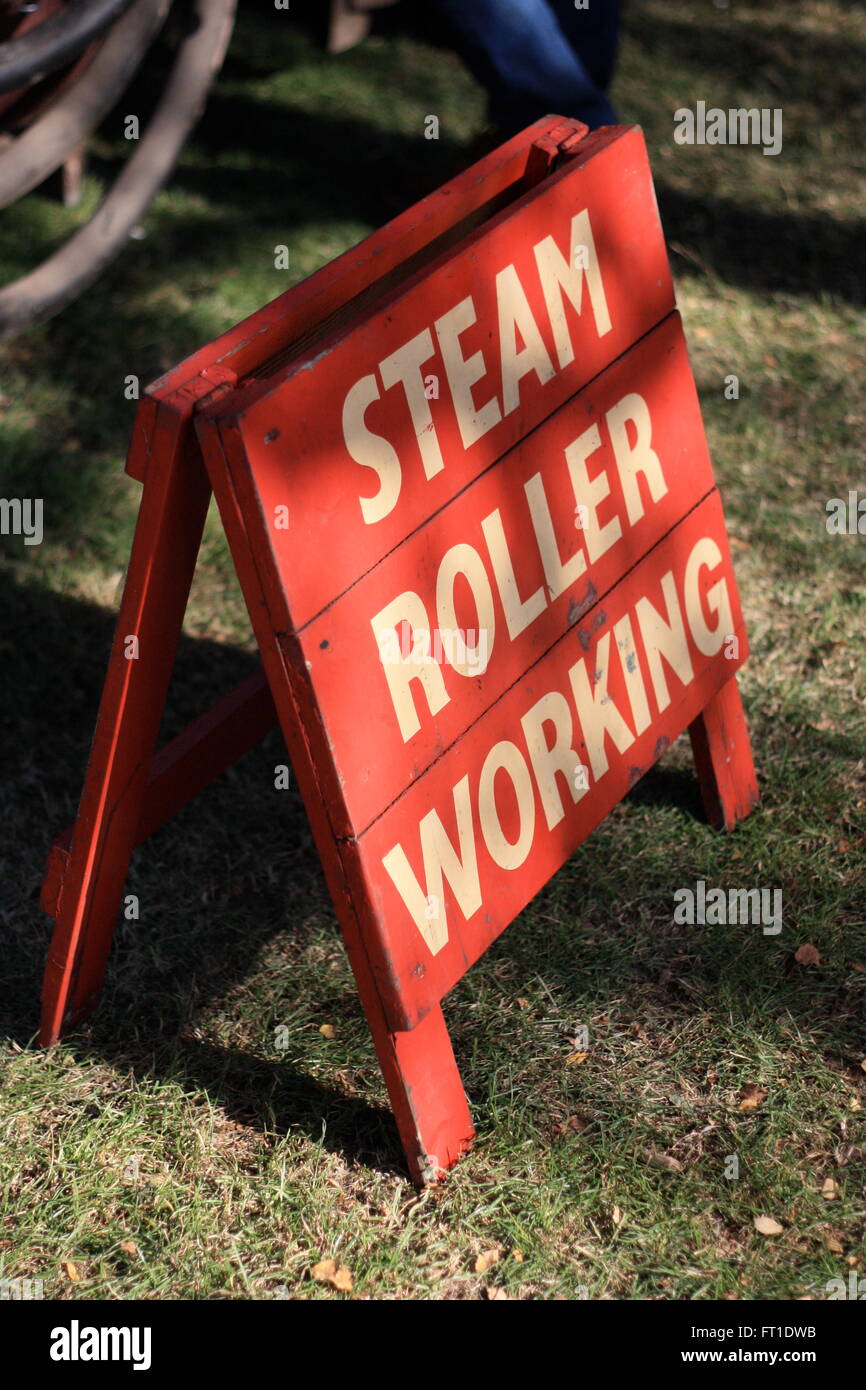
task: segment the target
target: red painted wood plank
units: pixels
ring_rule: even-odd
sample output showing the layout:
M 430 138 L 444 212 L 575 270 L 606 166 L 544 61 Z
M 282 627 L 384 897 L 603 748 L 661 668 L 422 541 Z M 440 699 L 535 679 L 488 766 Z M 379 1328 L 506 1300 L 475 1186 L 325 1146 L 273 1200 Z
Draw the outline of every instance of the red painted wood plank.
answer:
M 394 1112 L 411 1175 L 418 1184 L 434 1180 L 472 1143 L 473 1127 L 441 1009 L 430 1009 L 420 1030 L 393 1028 L 386 1017 L 383 998 L 370 962 L 369 945 L 359 923 L 357 906 L 346 882 L 341 847 L 330 818 L 331 808 L 320 783 L 322 764 L 311 748 L 309 736 L 315 716 L 303 702 L 307 692 L 306 684 L 297 680 L 297 668 L 287 662 L 268 614 L 255 551 L 250 543 L 245 517 L 234 492 L 216 433 L 207 434 L 207 462 L 223 521 L 295 775 L 298 782 Z
M 276 714 L 271 693 L 262 670 L 258 669 L 217 701 L 196 720 L 158 751 L 153 761 L 142 817 L 138 830 L 138 842 L 143 841 L 227 769 L 258 744 L 276 722 Z
M 359 834 L 422 773 L 572 625 L 582 625 L 583 615 L 715 485 L 678 314 L 673 314 L 418 530 L 300 632 L 299 645 L 323 731 L 322 760 L 333 759 L 330 800 L 341 792 L 348 816 L 340 832 Z M 364 720 L 358 720 L 359 692 L 363 692 Z M 431 660 L 411 659 L 414 646 Z
M 471 1146 L 475 1131 L 442 1010 L 438 1007 L 431 1010 L 412 1031 L 390 1031 L 376 1019 L 368 1018 L 403 1146 L 413 1178 L 420 1183 L 437 1182 Z
M 236 379 L 253 374 L 272 358 L 376 284 L 400 272 L 402 266 L 442 240 L 458 234 L 462 224 L 494 208 L 525 181 L 537 141 L 548 145 L 543 158 L 533 161 L 533 181 L 537 181 L 555 156 L 558 142 L 573 142 L 587 128 L 579 122 L 551 116 L 542 118 L 460 174 L 309 277 L 289 289 L 171 369 L 146 389 L 150 405 L 169 402 L 188 420 L 200 391 L 200 376 L 221 367 Z M 143 482 L 150 453 L 147 431 L 136 427 L 125 468 L 131 476 Z M 593 144 L 607 136 L 592 135 Z
M 185 454 L 169 422 L 156 422 L 158 467 L 144 490 L 106 680 L 44 977 L 40 1043 L 49 1044 L 93 1008 L 101 990 L 128 865 L 140 822 L 148 776 L 210 497 L 210 488 L 199 458 Z
M 278 631 L 300 628 L 519 440 L 673 310 L 673 292 L 642 134 L 636 129 L 615 128 L 608 139 L 572 160 L 383 302 L 378 312 L 318 347 L 314 354 L 202 411 L 197 427 L 219 427 L 227 460 L 250 460 L 256 488 L 239 472 L 233 482 L 249 511 L 259 508 L 273 558 L 274 577 L 266 576 L 267 602 Z M 559 279 L 574 274 L 567 293 L 560 292 Z
M 584 624 L 571 630 L 361 836 L 342 845 L 348 882 L 362 915 L 363 930 L 391 1025 L 410 1027 L 445 994 L 679 734 L 693 722 L 746 658 L 747 646 L 717 492 L 700 504 L 588 614 Z M 655 650 L 659 619 L 672 624 L 671 652 L 680 674 Z
M 757 805 L 759 794 L 748 729 L 736 680 L 732 678 L 708 703 L 689 729 L 694 757 L 708 820 L 718 828 L 730 830 Z
M 135 834 L 135 846 L 141 843 L 261 740 L 277 721 L 273 700 L 263 672 L 261 668 L 222 697 L 174 738 L 161 747 L 153 759 L 144 795 L 141 819 Z M 50 851 L 40 898 L 41 909 L 48 915 L 56 916 L 65 877 L 68 870 L 74 824 L 67 827 L 56 839 Z

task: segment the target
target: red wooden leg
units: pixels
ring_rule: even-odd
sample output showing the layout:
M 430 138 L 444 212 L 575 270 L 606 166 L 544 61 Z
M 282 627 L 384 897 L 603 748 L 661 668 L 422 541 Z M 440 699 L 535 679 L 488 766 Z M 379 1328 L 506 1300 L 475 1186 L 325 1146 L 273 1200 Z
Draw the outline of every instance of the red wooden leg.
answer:
M 342 930 L 343 937 L 386 1086 L 412 1180 L 419 1186 L 439 1181 L 473 1143 L 474 1127 L 441 1006 L 434 1007 L 411 1031 L 391 1029 L 365 948 L 354 903 L 346 888 L 336 843 L 323 832 L 324 806 L 318 798 L 305 799 Z M 274 695 L 277 706 L 285 711 L 288 707 L 279 684 Z M 307 771 L 302 754 L 292 761 L 302 779 Z M 290 737 L 294 733 L 292 719 L 288 717 L 284 723 Z
M 688 728 L 705 809 L 710 822 L 719 828 L 730 830 L 756 807 L 759 795 L 749 735 L 736 678 L 732 677 L 711 700 L 699 716 Z
M 380 1007 L 370 1005 L 367 997 L 365 1009 L 412 1178 L 418 1185 L 437 1181 L 471 1145 L 474 1129 L 441 1007 L 435 1007 L 412 1031 L 389 1033 Z
M 56 910 L 55 927 L 44 977 L 40 1042 L 47 1046 L 95 1007 L 102 985 L 129 862 L 137 837 L 152 759 L 206 517 L 211 488 L 201 461 L 194 449 L 181 454 L 176 437 L 158 439 L 148 465 L 131 558 L 81 802 Z M 138 639 L 138 659 L 127 659 L 132 635 Z

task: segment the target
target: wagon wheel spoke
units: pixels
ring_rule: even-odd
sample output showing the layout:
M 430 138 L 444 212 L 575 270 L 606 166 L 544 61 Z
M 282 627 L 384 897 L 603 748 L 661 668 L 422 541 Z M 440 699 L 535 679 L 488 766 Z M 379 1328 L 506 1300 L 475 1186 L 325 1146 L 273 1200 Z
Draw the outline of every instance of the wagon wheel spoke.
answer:
M 0 51 L 0 94 L 28 86 L 71 62 L 106 31 L 130 5 L 131 0 L 76 0 L 20 36 L 5 43 Z
M 9 336 L 55 315 L 93 282 L 121 249 L 171 171 L 188 134 L 202 110 L 210 84 L 223 59 L 232 30 L 236 0 L 194 0 L 194 22 L 180 45 L 170 76 L 144 136 L 93 217 L 37 268 L 0 290 L 0 337 Z M 113 81 L 105 54 L 112 42 L 115 62 L 127 65 L 130 77 L 140 59 L 130 36 L 136 35 L 143 48 L 164 18 L 168 0 L 139 0 L 128 13 L 107 40 L 79 83 L 62 95 L 46 114 L 0 156 L 0 207 L 13 199 L 16 181 L 26 190 L 59 165 L 81 140 L 83 130 L 98 124 L 106 90 L 91 76 L 98 65 L 106 84 Z M 35 133 L 47 134 L 44 149 L 40 148 Z

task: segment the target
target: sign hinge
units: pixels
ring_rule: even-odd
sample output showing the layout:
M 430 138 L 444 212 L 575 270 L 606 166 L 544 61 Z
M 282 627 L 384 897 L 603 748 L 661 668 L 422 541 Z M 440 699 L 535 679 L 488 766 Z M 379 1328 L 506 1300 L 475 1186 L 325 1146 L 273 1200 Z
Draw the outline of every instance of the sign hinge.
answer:
M 525 187 L 532 187 L 553 172 L 563 158 L 571 155 L 575 148 L 589 132 L 589 128 L 582 122 L 573 119 L 561 122 L 533 142 L 529 149 L 524 178 Z

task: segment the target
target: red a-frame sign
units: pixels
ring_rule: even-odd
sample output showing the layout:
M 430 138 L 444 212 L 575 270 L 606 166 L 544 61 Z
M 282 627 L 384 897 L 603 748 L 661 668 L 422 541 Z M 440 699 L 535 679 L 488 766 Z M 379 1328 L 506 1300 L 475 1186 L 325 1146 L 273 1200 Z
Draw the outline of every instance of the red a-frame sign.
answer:
M 579 123 L 548 117 L 162 378 L 141 402 L 127 468 L 144 486 L 133 550 L 78 820 L 51 851 L 42 904 L 57 921 L 44 983 L 42 1041 L 50 1044 L 97 1003 L 132 848 L 280 721 L 346 943 L 414 1179 L 437 1179 L 470 1143 L 473 1128 L 442 1013 L 441 999 L 672 741 L 688 728 L 706 807 L 713 822 L 730 829 L 757 801 L 754 767 L 734 674 L 748 650 L 724 526 L 678 315 L 642 137 L 635 127 L 588 132 Z M 263 672 L 230 694 L 158 754 L 153 752 L 212 487 L 261 651 Z M 138 660 L 126 660 L 127 636 L 138 637 Z

